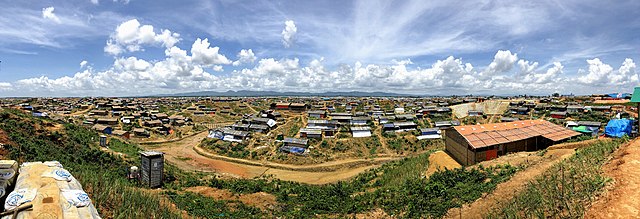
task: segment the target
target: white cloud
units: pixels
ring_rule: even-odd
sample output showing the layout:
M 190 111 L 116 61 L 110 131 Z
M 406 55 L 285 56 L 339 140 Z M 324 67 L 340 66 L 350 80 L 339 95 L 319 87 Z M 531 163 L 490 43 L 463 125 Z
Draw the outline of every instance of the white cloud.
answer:
M 292 46 L 294 42 L 294 38 L 297 32 L 297 28 L 293 20 L 288 20 L 286 21 L 285 22 L 285 27 L 282 31 L 282 42 L 285 47 L 288 48 Z
M 617 73 L 611 74 L 609 77 L 609 81 L 614 84 L 617 85 L 637 85 L 639 81 L 639 76 L 636 70 L 636 65 L 632 59 L 628 58 L 626 59 L 625 59 L 621 66 L 618 70 Z
M 512 54 L 510 50 L 502 51 L 504 50 L 499 50 L 495 55 L 493 61 L 489 64 L 488 68 L 483 71 L 481 75 L 484 76 L 493 76 L 502 73 L 508 72 L 513 68 L 514 64 L 518 59 L 517 54 L 513 53 Z
M 242 49 L 238 54 L 237 56 L 238 58 L 239 59 L 233 62 L 233 66 L 239 66 L 240 64 L 253 63 L 257 59 L 255 55 L 251 49 L 245 50 L 247 49 Z
M 498 51 L 493 60 L 487 67 L 479 69 L 459 58 L 451 56 L 425 67 L 418 66 L 410 60 L 390 60 L 391 65 L 364 64 L 360 62 L 331 67 L 324 66 L 324 58 L 315 59 L 303 64 L 298 58 L 265 58 L 258 60 L 256 66 L 231 71 L 216 77 L 212 72 L 225 71 L 223 65 L 230 64 L 230 60 L 223 58 L 217 47 L 212 47 L 207 40 L 196 39 L 189 55 L 187 50 L 174 46 L 165 50 L 165 58 L 160 60 L 147 60 L 133 56 L 116 58 L 111 68 L 99 72 L 89 67 L 73 75 L 58 78 L 40 77 L 24 79 L 12 83 L 2 82 L 0 87 L 7 96 L 12 93 L 42 95 L 73 95 L 80 93 L 87 95 L 141 95 L 208 90 L 259 90 L 320 92 L 325 91 L 382 91 L 434 95 L 473 94 L 547 94 L 557 91 L 572 91 L 576 89 L 591 91 L 587 79 L 579 79 L 582 83 L 570 83 L 571 79 L 563 77 L 564 66 L 558 62 L 552 63 L 551 67 L 541 69 L 537 62 L 519 59 L 509 51 Z M 618 72 L 604 76 L 583 76 L 587 78 L 595 78 L 589 82 L 603 81 L 602 88 L 615 90 L 630 87 L 638 83 L 638 76 L 634 61 L 627 58 L 617 71 L 607 69 L 599 59 L 589 60 L 591 74 L 601 75 L 597 72 Z
M 43 18 L 51 20 L 57 23 L 61 23 L 60 19 L 58 18 L 54 12 L 54 7 L 47 7 L 42 9 L 42 16 Z
M 84 60 L 80 62 L 80 68 L 82 68 L 86 66 L 88 62 L 85 60 Z
M 105 52 L 114 55 L 118 55 L 125 52 L 133 52 L 143 50 L 142 46 L 145 45 L 164 46 L 166 48 L 172 48 L 180 39 L 180 35 L 177 33 L 173 33 L 169 30 L 164 29 L 157 33 L 154 31 L 154 27 L 151 25 L 141 25 L 137 19 L 131 19 L 118 25 L 114 33 L 112 33 L 104 49 Z
M 206 37 L 203 41 L 199 37 L 192 45 L 191 51 L 192 59 L 195 64 L 200 64 L 205 66 L 209 66 L 221 64 L 231 64 L 231 61 L 229 60 L 223 55 L 219 53 L 219 47 L 210 47 L 210 43 Z
M 594 58 L 596 59 L 586 60 L 589 65 L 587 74 L 578 78 L 578 81 L 585 84 L 594 85 L 600 85 L 604 84 L 608 81 L 608 77 L 613 73 L 613 68 L 609 65 L 602 62 L 599 58 Z M 580 74 L 584 73 L 584 70 L 580 69 L 578 73 Z
M 4 82 L 0 82 L 0 90 L 8 90 L 12 88 L 12 85 L 10 83 Z
M 99 0 L 90 0 L 92 4 L 97 5 L 99 4 Z
M 524 77 L 521 82 L 524 83 L 545 84 L 554 83 L 559 84 L 559 77 L 563 72 L 564 66 L 559 62 L 554 62 L 553 67 L 549 68 L 545 73 L 539 73 L 535 72 L 538 64 L 539 63 L 535 62 L 533 64 L 527 67 L 521 66 L 521 70 L 524 74 Z M 526 66 L 527 61 L 520 60 L 517 64 L 523 64 Z

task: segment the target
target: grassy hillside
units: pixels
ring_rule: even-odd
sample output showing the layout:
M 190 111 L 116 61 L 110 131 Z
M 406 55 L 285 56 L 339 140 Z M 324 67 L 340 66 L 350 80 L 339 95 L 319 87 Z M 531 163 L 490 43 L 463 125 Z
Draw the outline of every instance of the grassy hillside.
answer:
M 0 112 L 0 129 L 5 130 L 13 144 L 5 146 L 9 151 L 8 157 L 24 162 L 29 161 L 42 161 L 57 160 L 79 180 L 98 209 L 99 213 L 105 218 L 181 218 L 180 212 L 170 210 L 162 201 L 161 196 L 136 188 L 135 184 L 126 180 L 125 175 L 130 163 L 118 157 L 99 150 L 96 144 L 98 135 L 89 129 L 73 125 L 65 125 L 64 130 L 51 132 L 44 129 L 43 121 L 17 111 L 5 110 Z
M 574 156 L 556 165 L 544 174 L 528 185 L 524 190 L 508 203 L 503 204 L 504 208 L 498 209 L 487 217 L 492 218 L 582 218 L 585 211 L 585 205 L 591 202 L 593 197 L 603 189 L 609 179 L 603 176 L 601 167 L 609 158 L 611 154 L 623 143 L 628 139 L 618 139 L 613 141 L 601 141 L 593 144 L 585 148 L 579 149 Z
M 402 217 L 440 217 L 449 209 L 476 200 L 484 193 L 492 191 L 499 183 L 509 179 L 517 169 L 511 166 L 502 166 L 487 168 L 460 169 L 435 173 L 429 178 L 422 177 L 428 166 L 428 153 L 386 164 L 381 167 L 367 171 L 348 181 L 325 185 L 311 185 L 279 180 L 268 177 L 257 179 L 220 179 L 215 176 L 201 173 L 184 172 L 170 165 L 165 169 L 167 182 L 163 190 L 149 190 L 125 179 L 126 168 L 137 163 L 138 146 L 115 140 L 110 141 L 110 149 L 123 154 L 122 156 L 100 150 L 97 144 L 97 134 L 87 128 L 68 124 L 60 131 L 50 131 L 43 127 L 44 121 L 17 111 L 0 110 L 0 129 L 6 130 L 12 143 L 8 146 L 10 158 L 22 161 L 58 160 L 79 180 L 94 202 L 103 218 L 178 218 L 190 216 L 208 218 L 271 218 L 348 217 L 382 208 L 386 214 Z M 260 209 L 235 200 L 216 199 L 200 194 L 185 191 L 193 186 L 204 186 L 219 189 L 237 194 L 267 193 L 276 197 L 276 206 L 270 209 Z

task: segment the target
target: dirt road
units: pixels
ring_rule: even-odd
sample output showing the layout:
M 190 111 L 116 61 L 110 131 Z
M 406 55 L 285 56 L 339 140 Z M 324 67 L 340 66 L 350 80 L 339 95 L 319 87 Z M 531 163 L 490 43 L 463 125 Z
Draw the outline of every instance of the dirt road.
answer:
M 640 218 L 640 175 L 637 170 L 640 170 L 640 139 L 636 139 L 631 142 L 622 146 L 614 155 L 613 159 L 603 166 L 603 170 L 605 175 L 614 179 L 614 183 L 612 187 L 592 205 L 585 215 L 585 218 Z
M 576 152 L 572 149 L 557 149 L 555 150 L 549 150 L 537 163 L 532 165 L 524 170 L 517 173 L 509 180 L 506 182 L 499 184 L 493 192 L 480 198 L 473 203 L 465 205 L 461 208 L 456 208 L 450 209 L 445 217 L 448 218 L 481 218 L 492 209 L 500 206 L 500 203 L 505 203 L 525 188 L 528 183 L 546 171 L 555 164 L 571 156 Z
M 169 143 L 153 145 L 144 145 L 145 148 L 164 152 L 167 160 L 182 169 L 193 171 L 215 172 L 234 177 L 251 178 L 267 174 L 271 174 L 276 178 L 312 184 L 324 184 L 348 179 L 368 169 L 379 166 L 382 163 L 400 158 L 393 157 L 372 159 L 353 159 L 327 162 L 322 164 L 310 165 L 291 165 L 268 162 L 263 162 L 241 159 L 227 157 L 211 154 L 199 148 L 193 150 L 208 133 L 204 132 L 199 134 L 182 139 L 182 140 Z M 333 171 L 324 171 L 329 169 Z

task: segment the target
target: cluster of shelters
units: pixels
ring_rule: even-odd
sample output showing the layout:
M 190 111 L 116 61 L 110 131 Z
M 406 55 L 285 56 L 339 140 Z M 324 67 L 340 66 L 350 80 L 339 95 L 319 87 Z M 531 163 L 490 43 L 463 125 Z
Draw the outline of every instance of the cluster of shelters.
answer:
M 241 143 L 251 137 L 253 133 L 263 133 L 265 134 L 277 127 L 276 117 L 273 113 L 273 111 L 264 111 L 259 113 L 258 112 L 258 116 L 248 115 L 243 118 L 237 122 L 229 126 L 224 127 L 220 129 L 215 129 L 209 130 L 208 138 L 215 138 L 220 139 L 226 141 L 239 142 Z

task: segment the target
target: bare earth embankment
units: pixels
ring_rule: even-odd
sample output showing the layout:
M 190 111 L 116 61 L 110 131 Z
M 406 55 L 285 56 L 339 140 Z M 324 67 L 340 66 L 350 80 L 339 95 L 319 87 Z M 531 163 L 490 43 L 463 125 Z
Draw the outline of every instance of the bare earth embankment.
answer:
M 604 165 L 603 170 L 606 176 L 611 178 L 615 181 L 600 198 L 594 202 L 589 210 L 585 215 L 585 218 L 640 218 L 640 139 L 635 139 L 630 143 L 622 146 L 614 155 L 613 159 Z

